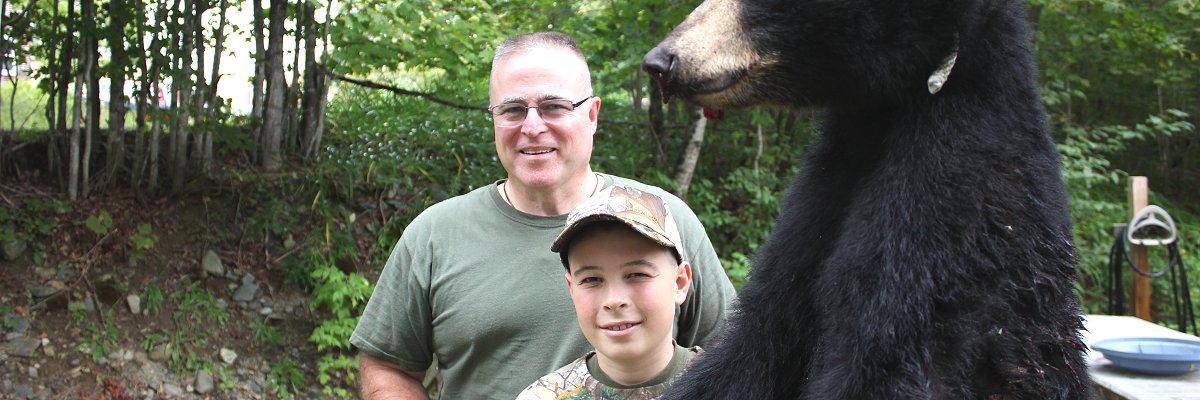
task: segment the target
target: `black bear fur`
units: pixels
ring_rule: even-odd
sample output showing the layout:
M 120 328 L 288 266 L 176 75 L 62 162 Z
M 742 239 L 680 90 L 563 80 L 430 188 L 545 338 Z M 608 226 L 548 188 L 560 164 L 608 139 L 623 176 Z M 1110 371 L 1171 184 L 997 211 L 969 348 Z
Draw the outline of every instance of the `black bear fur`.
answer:
M 645 68 L 659 79 L 665 93 L 711 107 L 730 108 L 764 104 L 793 108 L 820 106 L 828 108 L 822 135 L 812 143 L 780 211 L 773 232 L 754 258 L 754 267 L 721 341 L 701 355 L 664 397 L 670 399 L 1087 399 L 1090 388 L 1081 340 L 1082 316 L 1073 288 L 1076 260 L 1060 163 L 1041 105 L 1024 3 L 1016 0 L 723 0 L 736 2 L 736 20 L 726 28 L 739 31 L 752 52 L 774 61 L 734 71 L 687 72 L 690 64 L 711 56 L 677 43 L 686 30 L 707 22 L 691 17 L 645 57 Z M 930 94 L 925 80 L 956 47 L 957 60 L 942 91 Z

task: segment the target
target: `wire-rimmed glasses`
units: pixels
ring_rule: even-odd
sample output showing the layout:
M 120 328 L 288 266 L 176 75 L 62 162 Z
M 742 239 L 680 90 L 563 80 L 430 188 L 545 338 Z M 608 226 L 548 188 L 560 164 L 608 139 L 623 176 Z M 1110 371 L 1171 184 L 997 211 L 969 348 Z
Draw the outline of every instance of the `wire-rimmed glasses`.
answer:
M 595 96 L 591 95 L 575 103 L 565 99 L 550 99 L 542 101 L 535 106 L 528 106 L 518 102 L 507 102 L 492 106 L 488 108 L 497 126 L 505 127 L 520 126 L 527 117 L 528 110 L 532 108 L 537 110 L 539 117 L 546 122 L 552 123 L 560 121 L 585 102 Z

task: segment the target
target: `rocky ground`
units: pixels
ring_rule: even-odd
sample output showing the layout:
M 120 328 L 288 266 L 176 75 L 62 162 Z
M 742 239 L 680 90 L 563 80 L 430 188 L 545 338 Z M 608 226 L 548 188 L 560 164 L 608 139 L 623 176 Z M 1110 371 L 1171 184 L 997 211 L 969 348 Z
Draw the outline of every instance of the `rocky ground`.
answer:
M 283 237 L 242 228 L 254 204 L 241 196 L 192 194 L 171 199 L 137 200 L 116 195 L 72 203 L 72 210 L 58 217 L 52 236 L 35 243 L 6 243 L 0 262 L 0 399 L 202 399 L 321 398 L 321 389 L 315 378 L 318 355 L 306 339 L 320 320 L 309 307 L 309 294 L 286 279 L 284 264 L 298 253 L 294 233 Z M 9 207 L 37 197 L 52 198 L 47 191 L 0 182 L 0 207 Z M 131 238 L 141 224 L 151 225 L 156 241 L 140 255 L 131 252 Z M 104 236 L 87 227 L 86 219 L 103 211 L 109 213 L 114 224 Z

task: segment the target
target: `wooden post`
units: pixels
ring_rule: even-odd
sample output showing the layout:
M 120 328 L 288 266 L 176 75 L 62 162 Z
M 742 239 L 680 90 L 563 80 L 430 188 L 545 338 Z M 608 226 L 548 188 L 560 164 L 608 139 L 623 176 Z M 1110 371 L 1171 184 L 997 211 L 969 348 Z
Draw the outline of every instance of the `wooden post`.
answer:
M 1149 278 L 1136 272 L 1132 274 L 1133 285 L 1132 298 L 1133 302 L 1134 316 L 1144 320 L 1153 322 L 1151 314 L 1151 306 L 1150 285 Z M 1148 206 L 1148 179 L 1143 176 L 1132 176 L 1129 182 L 1129 191 L 1130 217 L 1131 221 L 1137 212 Z M 1148 259 L 1147 250 L 1144 246 L 1128 244 L 1129 254 L 1135 267 L 1143 271 L 1148 271 Z

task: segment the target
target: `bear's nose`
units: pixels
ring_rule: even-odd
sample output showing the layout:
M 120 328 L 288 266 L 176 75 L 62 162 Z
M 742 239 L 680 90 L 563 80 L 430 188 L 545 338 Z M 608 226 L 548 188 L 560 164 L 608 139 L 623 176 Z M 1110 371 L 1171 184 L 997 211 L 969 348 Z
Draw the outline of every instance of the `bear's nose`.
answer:
M 676 63 L 676 57 L 673 51 L 669 47 L 664 44 L 660 44 L 647 53 L 643 60 L 642 68 L 654 78 L 661 91 L 663 103 L 669 102 L 671 95 L 668 89 L 668 83 L 670 79 L 670 75 Z
M 665 46 L 659 45 L 646 54 L 643 60 L 642 68 L 661 83 L 667 81 L 675 60 L 675 55 Z

